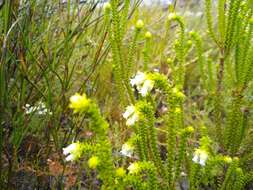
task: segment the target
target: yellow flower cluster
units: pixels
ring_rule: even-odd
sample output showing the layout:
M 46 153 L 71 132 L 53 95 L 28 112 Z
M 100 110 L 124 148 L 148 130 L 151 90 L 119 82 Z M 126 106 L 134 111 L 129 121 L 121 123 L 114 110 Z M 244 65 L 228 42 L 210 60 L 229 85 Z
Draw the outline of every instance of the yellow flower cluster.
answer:
M 78 93 L 76 93 L 76 94 L 70 97 L 70 103 L 69 107 L 74 110 L 74 113 L 82 112 L 83 111 L 89 106 L 90 102 L 90 101 L 86 96 L 85 94 L 81 95 Z
M 99 164 L 99 158 L 96 156 L 92 156 L 88 161 L 88 166 L 92 169 L 98 168 L 97 167 Z
M 119 177 L 124 177 L 126 174 L 126 172 L 124 168 L 122 167 L 118 168 L 116 171 L 116 175 Z

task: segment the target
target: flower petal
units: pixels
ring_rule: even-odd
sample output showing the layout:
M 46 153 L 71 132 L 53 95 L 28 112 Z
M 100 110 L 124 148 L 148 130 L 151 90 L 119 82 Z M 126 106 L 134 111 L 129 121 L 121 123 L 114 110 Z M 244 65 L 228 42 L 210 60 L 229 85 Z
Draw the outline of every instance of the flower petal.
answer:
M 134 113 L 135 109 L 135 107 L 131 105 L 132 106 L 127 106 L 126 110 L 123 114 L 123 117 L 126 119 L 131 115 Z
M 146 74 L 142 72 L 138 71 L 135 77 L 131 79 L 130 78 L 130 82 L 131 86 L 137 85 L 136 86 L 140 85 L 144 82 L 146 78 Z

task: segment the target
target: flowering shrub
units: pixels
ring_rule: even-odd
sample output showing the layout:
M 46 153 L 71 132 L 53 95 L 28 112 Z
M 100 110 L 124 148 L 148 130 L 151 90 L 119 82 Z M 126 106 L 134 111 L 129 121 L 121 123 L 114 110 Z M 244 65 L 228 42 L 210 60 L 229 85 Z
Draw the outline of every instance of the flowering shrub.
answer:
M 213 147 L 213 141 L 209 136 L 206 127 L 202 127 L 200 130 L 195 127 L 187 126 L 185 119 L 185 113 L 184 106 L 186 98 L 184 93 L 185 61 L 187 50 L 187 44 L 192 44 L 191 40 L 186 43 L 185 25 L 183 19 L 174 12 L 169 14 L 168 19 L 168 25 L 173 21 L 178 23 L 179 27 L 179 38 L 175 43 L 175 49 L 177 65 L 172 67 L 173 78 L 168 78 L 163 74 L 148 72 L 144 72 L 138 71 L 134 77 L 130 78 L 133 68 L 133 57 L 136 46 L 136 42 L 144 27 L 143 21 L 138 20 L 135 27 L 135 36 L 129 49 L 127 61 L 122 60 L 123 52 L 122 50 L 123 46 L 124 25 L 118 19 L 122 17 L 117 11 L 117 5 L 116 1 L 111 1 L 111 4 L 105 4 L 105 20 L 108 26 L 113 59 L 115 66 L 115 80 L 119 94 L 123 104 L 130 102 L 122 115 L 125 120 L 125 125 L 131 127 L 131 137 L 129 141 L 124 143 L 119 153 L 129 159 L 134 159 L 134 162 L 124 163 L 118 169 L 115 165 L 112 154 L 111 146 L 107 146 L 108 160 L 110 160 L 111 172 L 109 176 L 99 175 L 103 182 L 103 187 L 105 181 L 110 181 L 110 188 L 115 187 L 122 189 L 129 187 L 136 189 L 175 189 L 181 178 L 185 176 L 189 179 L 190 189 L 198 189 L 214 177 L 219 174 L 218 169 L 223 164 L 229 165 L 227 171 L 224 171 L 225 178 L 220 188 L 227 189 L 231 184 L 235 183 L 237 188 L 241 189 L 244 183 L 245 175 L 243 171 L 238 164 L 240 159 L 221 154 L 227 153 L 233 157 L 238 148 L 238 145 L 228 143 L 234 138 L 234 124 L 230 123 L 231 118 L 238 125 L 241 121 L 240 113 L 233 115 L 240 106 L 242 101 L 235 97 L 236 102 L 232 103 L 232 109 L 234 112 L 228 115 L 228 122 L 225 131 L 227 135 L 226 143 L 227 151 L 219 153 Z M 210 13 L 211 1 L 207 0 L 206 5 L 207 23 L 208 23 L 210 35 L 220 48 L 222 57 L 218 73 L 216 93 L 214 99 L 214 105 L 215 121 L 217 121 L 217 130 L 221 130 L 220 115 L 216 115 L 220 112 L 221 84 L 223 77 L 225 56 L 231 52 L 234 45 L 237 41 L 236 37 L 232 31 L 237 31 L 232 26 L 232 22 L 236 22 L 235 10 L 239 10 L 242 5 L 237 1 L 231 1 L 227 19 L 228 25 L 228 32 L 222 29 L 226 23 L 224 21 L 226 14 L 223 9 L 226 1 L 219 1 L 219 24 L 220 39 L 218 40 L 212 26 L 212 17 Z M 167 126 L 166 133 L 166 147 L 167 153 L 165 158 L 161 156 L 161 150 L 156 123 L 157 119 L 156 115 L 158 102 L 158 94 L 163 94 L 163 100 L 167 106 L 166 111 L 161 117 L 163 124 Z M 199 69 L 201 78 L 200 82 L 204 89 L 208 91 L 207 80 L 204 63 L 203 50 L 200 36 L 195 32 L 190 32 L 190 36 L 196 45 L 198 55 Z M 91 102 L 84 96 L 76 95 L 70 98 L 71 103 L 70 106 L 75 112 L 87 111 L 87 105 Z M 99 161 L 100 157 L 93 157 L 87 162 L 91 169 L 96 169 L 98 164 L 101 168 L 104 163 Z M 251 21 L 249 20 L 244 29 L 251 37 Z M 147 42 L 152 38 L 151 32 L 146 32 L 144 36 Z M 195 138 L 200 147 L 196 147 L 193 143 L 188 143 Z M 243 177 L 233 182 L 233 175 Z M 195 132 L 199 133 L 200 137 L 192 138 Z M 89 118 L 93 120 L 100 116 L 96 114 L 97 115 Z M 144 56 L 147 60 L 147 50 L 144 50 Z M 146 173 L 148 177 L 147 180 L 141 176 Z M 125 4 L 125 11 L 127 11 L 128 1 Z M 144 70 L 147 70 L 148 66 L 146 64 Z M 121 185 L 116 185 L 120 182 L 117 180 L 121 180 Z M 234 40 L 233 43 L 225 40 Z M 108 136 L 107 143 L 111 142 Z M 247 34 L 243 40 L 247 40 Z M 125 93 L 129 96 L 124 98 Z M 242 14 L 245 9 L 241 9 Z M 246 10 L 245 14 L 250 14 Z M 103 166 L 105 171 L 107 166 Z M 240 41 L 237 47 L 240 47 Z M 137 92 L 136 96 L 133 91 Z

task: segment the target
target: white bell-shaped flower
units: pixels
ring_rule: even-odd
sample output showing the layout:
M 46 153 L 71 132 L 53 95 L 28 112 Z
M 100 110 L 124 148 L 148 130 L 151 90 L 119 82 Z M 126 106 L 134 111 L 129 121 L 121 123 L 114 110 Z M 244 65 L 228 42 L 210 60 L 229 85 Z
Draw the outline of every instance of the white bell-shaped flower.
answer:
M 134 125 L 137 120 L 138 122 L 139 117 L 138 112 L 135 107 L 136 106 L 130 105 L 132 106 L 127 106 L 126 110 L 123 114 L 123 116 L 126 120 L 126 125 L 128 126 L 132 126 Z
M 132 156 L 134 152 L 134 148 L 131 144 L 127 143 L 126 143 L 122 145 L 122 148 L 120 152 L 123 156 L 132 157 Z
M 128 126 L 132 126 L 136 123 L 134 122 L 137 122 L 139 118 L 138 114 L 134 113 L 132 116 L 127 119 L 126 124 Z
M 142 72 L 138 71 L 134 78 L 130 79 L 130 82 L 131 86 L 135 86 L 136 84 L 137 87 L 143 84 L 146 79 L 146 74 Z
M 193 157 L 192 161 L 199 164 L 203 166 L 205 166 L 206 162 L 208 158 L 208 154 L 205 150 L 197 149 L 196 149 L 194 153 L 194 157 Z
M 67 156 L 66 159 L 66 161 L 73 161 L 79 158 L 81 154 L 81 145 L 78 141 L 77 143 L 73 143 L 68 146 L 65 148 L 63 148 L 63 154 Z
M 73 154 L 69 154 L 65 159 L 67 160 L 65 161 L 74 161 L 74 155 Z
M 126 110 L 123 114 L 123 117 L 126 119 L 135 112 L 135 106 L 131 105 L 129 106 L 127 106 Z
M 130 79 L 131 86 L 136 86 L 137 89 L 140 94 L 144 97 L 153 89 L 154 85 L 154 81 L 150 80 L 147 74 L 146 74 L 142 72 L 138 71 L 134 78 Z
M 140 94 L 144 97 L 153 89 L 154 85 L 154 81 L 148 79 L 147 81 L 146 79 L 140 91 Z

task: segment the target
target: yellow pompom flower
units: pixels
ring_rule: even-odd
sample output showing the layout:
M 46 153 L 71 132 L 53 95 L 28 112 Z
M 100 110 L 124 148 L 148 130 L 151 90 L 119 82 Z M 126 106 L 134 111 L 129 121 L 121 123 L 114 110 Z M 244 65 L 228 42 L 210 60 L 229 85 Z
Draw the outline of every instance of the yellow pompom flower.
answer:
M 176 109 L 175 107 L 175 112 L 176 114 L 180 114 L 182 112 L 181 108 L 177 107 Z
M 99 164 L 99 158 L 96 156 L 92 156 L 88 161 L 88 165 L 91 169 L 95 169 Z
M 121 167 L 116 170 L 116 175 L 119 177 L 124 177 L 126 173 L 126 170 L 123 168 Z
M 192 126 L 188 126 L 186 129 L 187 132 L 189 133 L 193 133 L 194 132 L 194 128 Z
M 138 163 L 136 162 L 131 164 L 130 164 L 128 168 L 130 174 L 138 174 L 140 170 L 140 167 Z
M 76 94 L 70 97 L 70 103 L 69 107 L 74 110 L 74 113 L 76 113 L 84 111 L 90 103 L 90 101 L 86 96 L 85 94 L 81 95 L 78 93 L 76 93 Z
M 228 156 L 224 156 L 224 158 L 223 158 L 225 163 L 229 163 L 228 164 L 232 162 L 232 158 Z

